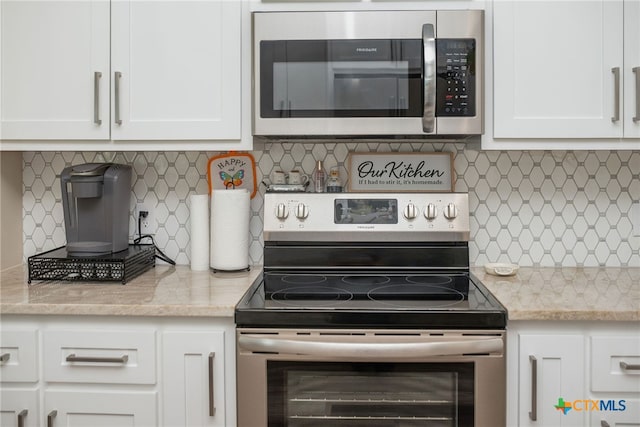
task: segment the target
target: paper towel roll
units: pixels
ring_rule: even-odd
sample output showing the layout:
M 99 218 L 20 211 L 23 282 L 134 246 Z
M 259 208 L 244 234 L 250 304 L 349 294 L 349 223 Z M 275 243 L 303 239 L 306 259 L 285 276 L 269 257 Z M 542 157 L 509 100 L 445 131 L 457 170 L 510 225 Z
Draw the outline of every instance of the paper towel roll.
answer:
M 209 270 L 209 251 L 210 247 L 209 240 L 209 195 L 190 195 L 190 226 L 191 246 L 191 269 L 195 271 Z
M 210 265 L 213 269 L 226 271 L 246 269 L 249 265 L 249 230 L 250 208 L 250 195 L 247 189 L 234 189 L 232 190 L 213 190 L 211 198 L 211 238 Z

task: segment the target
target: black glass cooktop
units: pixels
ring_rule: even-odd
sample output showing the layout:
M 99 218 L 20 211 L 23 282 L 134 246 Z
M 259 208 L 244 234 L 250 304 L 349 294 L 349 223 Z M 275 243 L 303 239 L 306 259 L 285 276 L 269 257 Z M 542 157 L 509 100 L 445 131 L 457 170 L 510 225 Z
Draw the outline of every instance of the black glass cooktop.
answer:
M 345 327 L 350 326 L 414 328 L 504 328 L 506 324 L 506 310 L 477 279 L 465 273 L 456 274 L 444 273 L 404 273 L 390 272 L 362 273 L 286 272 L 270 271 L 259 277 L 236 308 L 236 324 L 247 327 L 284 326 Z

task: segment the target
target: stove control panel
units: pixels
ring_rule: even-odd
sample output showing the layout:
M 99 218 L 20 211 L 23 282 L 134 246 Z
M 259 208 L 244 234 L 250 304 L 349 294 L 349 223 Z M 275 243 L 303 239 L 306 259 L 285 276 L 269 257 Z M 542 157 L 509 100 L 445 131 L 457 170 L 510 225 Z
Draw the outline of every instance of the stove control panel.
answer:
M 469 217 L 468 194 L 464 193 L 267 193 L 265 197 L 264 212 L 264 224 L 265 240 L 336 241 L 347 241 L 353 239 L 368 241 L 382 241 L 391 239 L 395 241 L 468 241 L 469 231 Z

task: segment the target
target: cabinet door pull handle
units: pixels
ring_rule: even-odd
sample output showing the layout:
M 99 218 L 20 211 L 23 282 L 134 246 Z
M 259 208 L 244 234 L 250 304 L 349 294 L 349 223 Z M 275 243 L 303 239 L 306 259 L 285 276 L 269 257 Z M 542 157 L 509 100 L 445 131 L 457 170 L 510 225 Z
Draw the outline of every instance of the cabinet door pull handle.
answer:
M 640 364 L 629 364 L 623 361 L 621 361 L 619 365 L 621 369 L 625 371 L 628 370 L 640 370 Z
M 128 355 L 124 355 L 120 357 L 89 357 L 77 356 L 74 354 L 69 354 L 66 358 L 66 362 L 78 362 L 101 363 L 117 363 L 126 364 L 128 360 Z
M 9 353 L 4 353 L 0 355 L 0 363 L 4 363 L 8 361 L 10 358 L 11 354 Z
M 115 123 L 121 126 L 122 122 L 120 115 L 120 80 L 122 76 L 122 72 L 116 71 L 114 78 L 114 87 L 115 85 L 114 94 L 114 107 Z
M 611 69 L 611 70 L 614 75 L 614 115 L 611 119 L 614 123 L 620 120 L 620 67 L 615 67 Z
M 600 425 L 601 423 L 601 427 L 610 427 L 610 424 L 605 420 L 601 420 Z
M 211 352 L 208 357 L 208 373 L 209 373 L 208 377 L 209 383 L 208 382 L 209 390 L 209 416 L 211 417 L 215 416 L 216 411 L 214 397 L 214 364 L 215 352 Z
M 54 419 L 57 415 L 57 410 L 52 410 L 47 416 L 47 427 L 53 427 Z
M 533 421 L 537 421 L 537 360 L 534 355 L 530 355 L 529 360 L 531 364 L 531 410 L 529 413 L 529 418 Z
M 635 100 L 636 98 L 636 114 L 632 119 L 634 123 L 640 122 L 640 67 L 636 67 L 632 68 L 632 70 L 635 75 L 636 95 Z
M 17 416 L 17 427 L 24 427 L 24 421 L 28 413 L 28 411 L 27 409 L 23 409 Z
M 100 106 L 100 102 L 99 98 L 100 90 L 99 83 L 102 76 L 102 72 L 94 72 L 94 123 L 98 125 L 102 125 L 102 121 L 100 118 L 100 112 L 99 110 Z

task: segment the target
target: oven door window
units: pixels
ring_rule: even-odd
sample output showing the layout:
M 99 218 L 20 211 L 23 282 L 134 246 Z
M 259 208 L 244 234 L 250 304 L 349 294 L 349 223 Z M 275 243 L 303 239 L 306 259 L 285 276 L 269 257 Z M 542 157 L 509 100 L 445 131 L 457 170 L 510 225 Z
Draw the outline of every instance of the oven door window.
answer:
M 292 117 L 299 118 L 326 117 L 422 117 L 422 40 L 405 40 L 318 40 L 262 41 L 260 45 L 260 56 L 261 118 Z
M 325 426 L 365 426 L 369 427 L 396 426 L 428 426 L 433 427 L 474 426 L 474 363 L 436 363 L 432 364 L 406 363 L 341 363 L 268 361 L 267 365 L 268 377 L 268 425 L 272 427 L 279 426 L 300 427 Z

